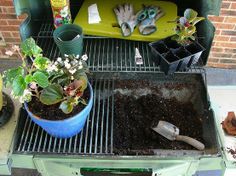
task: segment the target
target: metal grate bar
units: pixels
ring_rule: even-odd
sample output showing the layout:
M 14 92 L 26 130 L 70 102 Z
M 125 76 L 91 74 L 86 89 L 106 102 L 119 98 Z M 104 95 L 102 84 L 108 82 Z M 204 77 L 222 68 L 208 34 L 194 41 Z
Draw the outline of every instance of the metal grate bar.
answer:
M 89 58 L 88 63 L 89 69 L 94 72 L 101 72 L 105 71 L 116 72 L 118 71 L 123 72 L 133 72 L 131 71 L 140 72 L 160 72 L 160 68 L 153 61 L 151 57 L 151 51 L 149 46 L 147 42 L 133 41 L 101 37 L 89 36 L 85 36 L 84 41 L 84 53 L 87 53 Z M 54 29 L 52 23 L 43 23 L 38 34 L 39 35 L 34 37 L 37 39 L 37 43 L 41 46 L 46 56 L 52 59 L 60 56 L 59 51 L 53 40 L 52 35 Z M 135 50 L 136 46 L 138 48 L 143 58 L 143 65 L 137 65 L 134 58 L 135 54 Z M 194 66 L 187 71 L 184 71 L 184 73 L 199 73 L 199 69 L 200 67 Z M 202 73 L 203 69 L 200 69 L 200 73 Z
M 20 123 L 25 125 L 24 126 L 23 130 L 19 127 L 18 131 L 21 131 L 21 135 L 17 142 L 15 150 L 16 153 L 50 153 L 73 154 L 112 154 L 112 148 L 111 144 L 113 144 L 112 139 L 113 138 L 112 131 L 113 116 L 109 109 L 114 107 L 114 99 L 112 92 L 114 88 L 114 83 L 110 80 L 102 80 L 98 79 L 96 80 L 90 80 L 94 90 L 94 106 L 93 106 L 86 123 L 81 133 L 73 137 L 66 139 L 61 139 L 53 137 L 46 133 L 42 128 L 37 125 L 27 116 L 25 112 L 21 114 L 20 119 Z M 110 106 L 111 99 L 113 99 L 112 103 Z

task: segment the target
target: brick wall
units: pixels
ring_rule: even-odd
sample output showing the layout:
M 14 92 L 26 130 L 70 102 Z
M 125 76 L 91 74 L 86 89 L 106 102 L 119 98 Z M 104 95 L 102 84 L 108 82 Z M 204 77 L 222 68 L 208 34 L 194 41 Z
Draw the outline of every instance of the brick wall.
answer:
M 209 16 L 209 18 L 213 23 L 216 28 L 216 33 L 213 43 L 212 50 L 211 50 L 208 62 L 208 66 L 214 67 L 227 68 L 236 68 L 236 0 L 222 0 L 222 4 L 221 9 L 220 16 Z M 25 17 L 24 15 L 19 17 L 15 16 L 15 11 L 13 5 L 13 0 L 0 0 L 0 58 L 5 58 L 9 57 L 5 55 L 5 51 L 7 47 L 8 47 L 12 44 L 19 44 L 20 40 L 19 30 L 19 26 Z M 1 42 L 1 37 L 6 42 Z M 1 45 L 6 44 L 3 46 Z
M 208 66 L 212 67 L 229 68 L 235 68 L 236 70 L 236 0 L 222 0 L 221 10 L 219 16 L 208 16 L 208 17 L 212 22 L 214 25 L 216 29 L 216 31 L 212 47 L 208 61 Z
M 16 16 L 15 11 L 13 4 L 13 0 L 0 0 L 0 58 L 7 58 L 9 57 L 5 55 L 5 52 L 6 48 L 10 47 L 10 45 L 15 44 L 19 44 L 20 42 L 19 25 L 21 24 L 25 17 L 24 15 L 19 17 Z

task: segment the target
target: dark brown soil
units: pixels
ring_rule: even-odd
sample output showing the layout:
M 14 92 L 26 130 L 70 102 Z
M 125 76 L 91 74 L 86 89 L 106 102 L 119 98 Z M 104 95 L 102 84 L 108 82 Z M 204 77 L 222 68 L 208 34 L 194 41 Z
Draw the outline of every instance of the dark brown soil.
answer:
M 43 119 L 52 120 L 61 120 L 66 119 L 73 116 L 74 115 L 79 113 L 84 107 L 86 106 L 80 103 L 75 107 L 74 107 L 73 111 L 69 114 L 65 114 L 60 108 L 59 110 L 60 103 L 53 105 L 47 106 L 49 105 L 42 104 L 38 99 L 34 98 L 33 98 L 31 102 L 28 103 L 29 110 L 34 114 Z M 84 93 L 83 97 L 88 104 L 89 97 L 90 95 L 89 93 L 89 89 L 87 88 Z
M 151 149 L 171 149 L 175 150 L 182 149 L 190 150 L 194 148 L 187 144 L 183 142 L 174 141 L 170 141 L 152 130 L 151 128 L 157 125 L 160 120 L 164 120 L 169 122 L 177 126 L 180 130 L 180 134 L 190 136 L 204 143 L 202 136 L 202 121 L 193 107 L 193 103 L 183 103 L 179 102 L 175 99 L 165 99 L 155 94 L 150 94 L 136 98 L 132 96 L 123 95 L 119 93 L 116 93 L 115 96 L 114 139 L 114 152 L 119 155 L 136 155 L 140 154 L 145 155 L 153 154 Z M 158 88 L 150 85 L 152 84 L 143 81 L 135 83 L 130 81 L 130 85 L 126 80 L 126 82 L 118 83 L 119 88 L 125 85 L 125 88 L 145 86 L 149 86 L 153 90 Z M 180 89 L 180 87 L 185 85 L 176 85 L 176 89 Z

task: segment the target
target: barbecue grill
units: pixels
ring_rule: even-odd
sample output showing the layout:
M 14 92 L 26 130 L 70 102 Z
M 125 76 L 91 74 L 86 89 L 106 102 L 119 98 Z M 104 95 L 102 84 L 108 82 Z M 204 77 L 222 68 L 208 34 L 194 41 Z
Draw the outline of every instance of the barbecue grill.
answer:
M 12 145 L 11 156 L 8 163 L 9 167 L 37 169 L 43 176 L 103 175 L 116 175 L 125 174 L 129 175 L 178 176 L 176 175 L 197 176 L 210 175 L 219 176 L 223 174 L 223 164 L 214 121 L 214 113 L 211 107 L 207 91 L 207 86 L 206 73 L 203 67 L 206 63 L 212 41 L 214 34 L 214 28 L 210 22 L 206 20 L 199 25 L 198 34 L 198 40 L 206 49 L 198 64 L 188 70 L 167 76 L 162 73 L 157 65 L 152 61 L 150 48 L 147 42 L 133 41 L 94 36 L 85 36 L 84 43 L 84 53 L 88 54 L 88 65 L 92 73 L 90 80 L 94 90 L 94 105 L 82 132 L 73 137 L 66 139 L 61 139 L 50 136 L 31 120 L 23 108 L 20 111 L 16 131 Z M 127 153 L 124 154 L 116 153 L 117 148 L 115 134 L 116 119 L 119 118 L 116 114 L 116 95 L 117 83 L 126 80 L 138 81 L 144 80 L 158 87 L 160 90 L 165 89 L 165 98 L 175 98 L 181 101 L 193 103 L 194 108 L 202 118 L 203 141 L 206 147 L 204 151 L 199 151 L 192 149 L 164 149 L 160 147 L 154 147 L 146 148 L 147 154 L 140 152 L 141 149 L 133 149 L 133 154 Z M 22 1 L 16 0 L 14 1 L 17 14 L 26 13 L 29 15 L 25 22 L 21 25 L 20 29 L 22 40 L 32 35 L 43 50 L 45 55 L 50 58 L 55 58 L 59 56 L 59 51 L 53 40 L 52 34 L 54 29 L 50 14 L 51 10 L 48 0 Z M 195 2 L 187 1 L 174 1 L 178 7 L 178 13 L 182 13 L 187 7 L 194 8 L 203 16 L 210 14 L 217 14 L 220 2 L 205 1 Z M 134 58 L 134 48 L 138 47 L 144 61 L 142 65 L 136 65 Z M 71 5 L 72 17 L 76 15 L 82 2 L 72 0 Z M 177 91 L 173 88 L 180 84 L 184 86 Z M 158 96 L 164 96 L 164 94 L 159 92 Z

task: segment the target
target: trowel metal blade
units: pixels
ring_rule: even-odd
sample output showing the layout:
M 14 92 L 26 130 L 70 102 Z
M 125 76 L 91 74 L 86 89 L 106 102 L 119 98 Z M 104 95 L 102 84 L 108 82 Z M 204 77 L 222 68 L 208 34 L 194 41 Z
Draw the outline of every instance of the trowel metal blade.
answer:
M 170 140 L 175 140 L 177 135 L 179 135 L 179 129 L 177 127 L 170 123 L 165 121 L 159 121 L 158 125 L 157 126 L 152 128 L 152 129 L 161 135 L 165 137 Z

